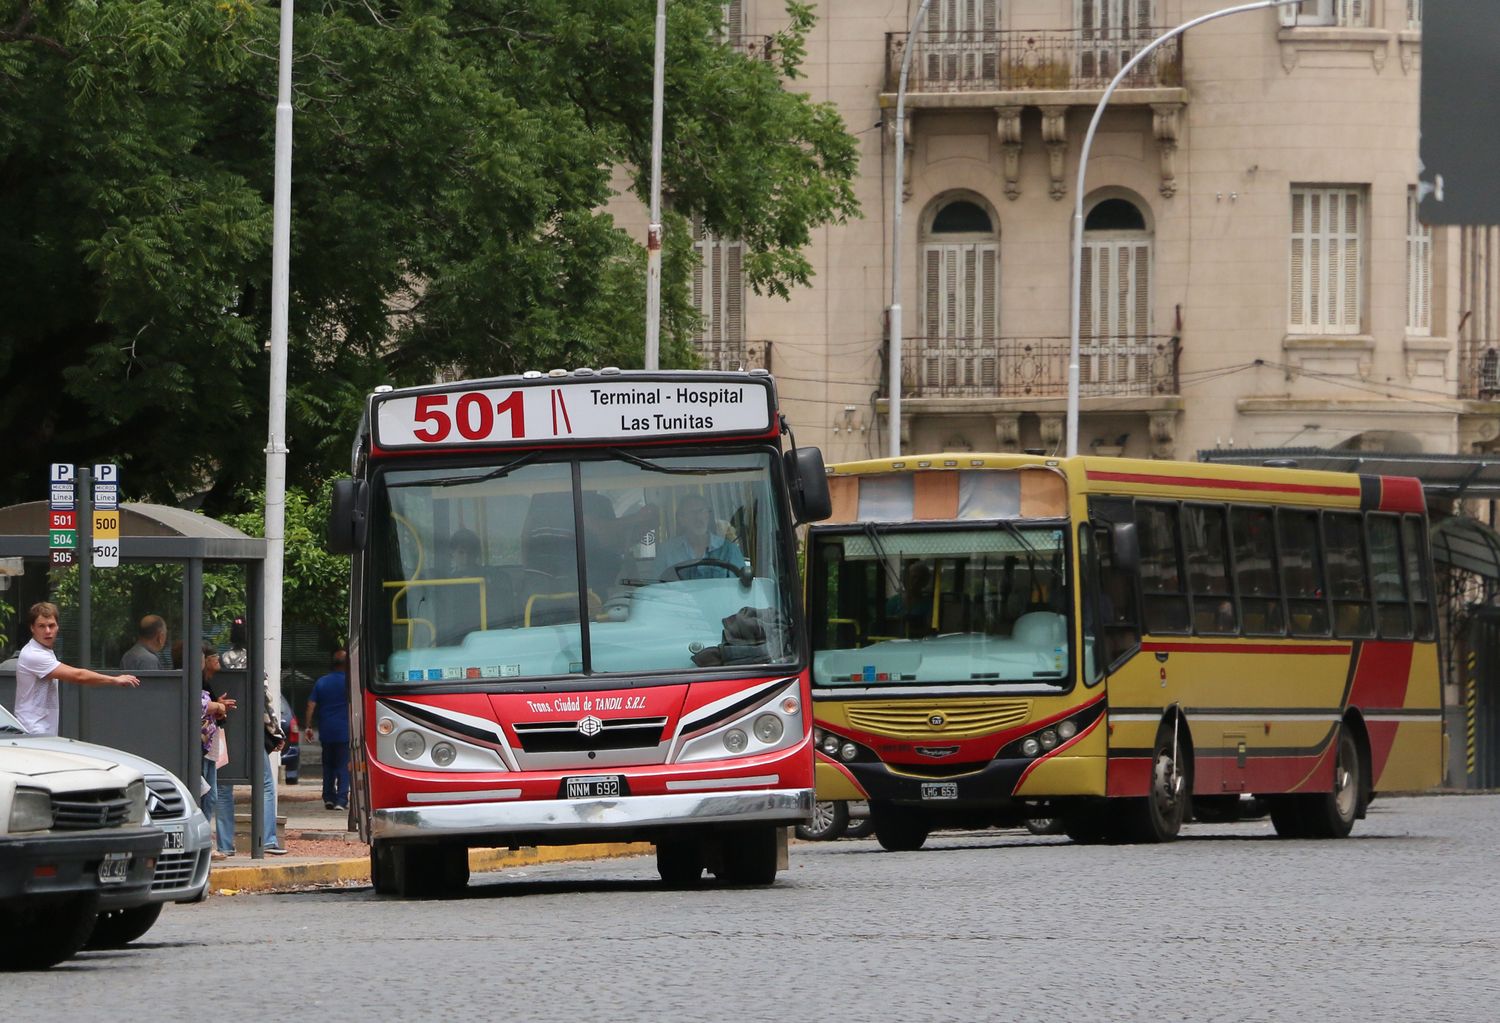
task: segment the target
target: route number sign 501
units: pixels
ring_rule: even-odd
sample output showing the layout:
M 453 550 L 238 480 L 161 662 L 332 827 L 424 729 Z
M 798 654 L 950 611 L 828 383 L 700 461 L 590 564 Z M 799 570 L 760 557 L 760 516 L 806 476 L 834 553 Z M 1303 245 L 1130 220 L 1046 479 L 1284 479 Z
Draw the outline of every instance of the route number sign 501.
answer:
M 505 399 L 493 402 L 488 394 L 471 392 L 458 395 L 430 394 L 417 397 L 414 418 L 419 425 L 413 431 L 415 438 L 430 443 L 440 443 L 449 439 L 454 430 L 464 439 L 474 441 L 492 438 L 498 417 L 507 417 L 511 439 L 525 438 L 524 392 L 514 391 Z

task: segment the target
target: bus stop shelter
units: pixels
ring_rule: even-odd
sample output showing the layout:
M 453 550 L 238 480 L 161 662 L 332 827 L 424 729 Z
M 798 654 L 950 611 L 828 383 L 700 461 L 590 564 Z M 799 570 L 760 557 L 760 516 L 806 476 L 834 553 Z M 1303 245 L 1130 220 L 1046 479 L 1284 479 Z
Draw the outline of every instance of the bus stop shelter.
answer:
M 248 667 L 220 670 L 211 683 L 215 697 L 227 693 L 239 706 L 222 724 L 228 741 L 229 763 L 218 771 L 220 780 L 253 786 L 251 846 L 253 856 L 261 856 L 264 686 L 250 684 L 264 676 L 257 624 L 266 543 L 209 517 L 176 507 L 138 503 L 120 504 L 120 567 L 81 568 L 89 553 L 81 549 L 71 569 L 50 565 L 48 503 L 30 502 L 0 509 L 0 600 L 11 607 L 0 664 L 0 703 L 15 708 L 15 653 L 30 639 L 23 616 L 30 605 L 65 593 L 56 652 L 62 662 L 120 675 L 117 650 L 134 639 L 134 625 L 144 613 L 156 613 L 179 624 L 171 634 L 181 641 L 180 664 L 165 656 L 160 670 L 130 670 L 142 680 L 138 690 L 60 684 L 61 735 L 126 750 L 159 763 L 183 779 L 191 791 L 200 794 L 202 657 L 197 654 L 206 637 L 205 572 L 212 592 L 227 569 L 242 587 Z M 147 589 L 163 606 L 101 607 L 104 591 L 115 591 L 127 579 L 136 593 Z M 132 627 L 123 633 L 120 621 Z

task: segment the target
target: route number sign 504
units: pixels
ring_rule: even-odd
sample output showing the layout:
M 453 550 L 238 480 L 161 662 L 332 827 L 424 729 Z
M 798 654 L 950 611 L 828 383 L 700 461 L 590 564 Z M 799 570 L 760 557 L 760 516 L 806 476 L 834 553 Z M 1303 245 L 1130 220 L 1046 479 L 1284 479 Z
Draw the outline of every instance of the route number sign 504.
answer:
M 414 418 L 419 425 L 412 431 L 417 439 L 431 443 L 440 443 L 449 439 L 454 430 L 464 439 L 474 441 L 491 438 L 499 417 L 508 417 L 511 439 L 525 438 L 524 392 L 514 391 L 505 399 L 493 402 L 488 394 L 471 392 L 462 394 L 455 397 L 449 394 L 430 394 L 417 397 Z

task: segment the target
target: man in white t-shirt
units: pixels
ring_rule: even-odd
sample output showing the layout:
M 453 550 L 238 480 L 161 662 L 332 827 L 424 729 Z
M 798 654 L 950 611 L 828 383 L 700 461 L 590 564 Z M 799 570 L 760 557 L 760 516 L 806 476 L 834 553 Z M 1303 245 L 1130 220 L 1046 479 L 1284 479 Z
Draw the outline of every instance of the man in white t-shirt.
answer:
M 26 619 L 32 638 L 22 649 L 18 658 L 15 715 L 30 734 L 57 735 L 59 727 L 58 680 L 84 685 L 138 687 L 139 679 L 133 675 L 112 676 L 63 664 L 56 657 L 54 649 L 58 633 L 59 608 L 51 602 L 38 602 L 28 610 Z

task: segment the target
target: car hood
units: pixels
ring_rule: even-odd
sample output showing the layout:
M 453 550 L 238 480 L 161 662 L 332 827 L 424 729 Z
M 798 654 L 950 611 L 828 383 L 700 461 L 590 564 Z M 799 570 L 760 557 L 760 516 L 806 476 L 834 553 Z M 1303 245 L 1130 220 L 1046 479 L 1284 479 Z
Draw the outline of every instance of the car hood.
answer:
M 41 777 L 52 774 L 90 770 L 99 771 L 110 771 L 115 762 L 96 756 L 87 755 L 87 750 L 75 752 L 31 746 L 31 740 L 11 740 L 0 745 L 0 771 L 33 777 Z

